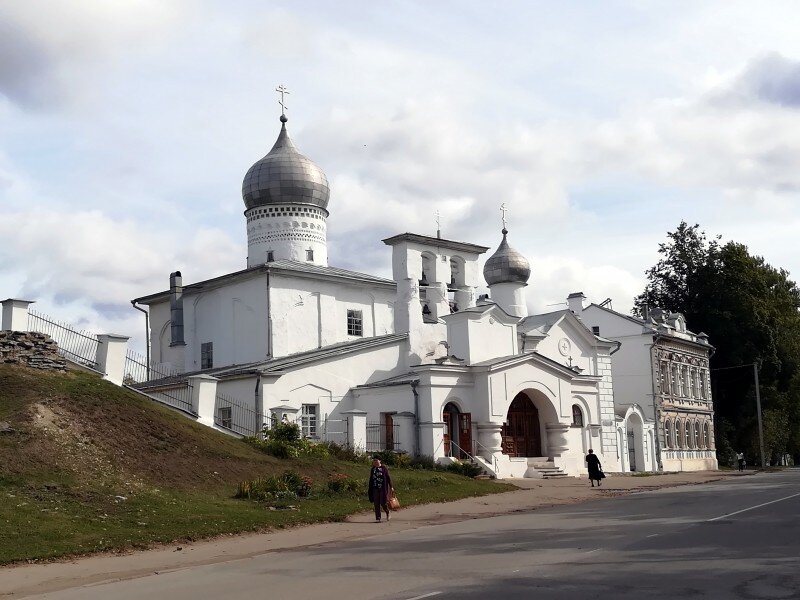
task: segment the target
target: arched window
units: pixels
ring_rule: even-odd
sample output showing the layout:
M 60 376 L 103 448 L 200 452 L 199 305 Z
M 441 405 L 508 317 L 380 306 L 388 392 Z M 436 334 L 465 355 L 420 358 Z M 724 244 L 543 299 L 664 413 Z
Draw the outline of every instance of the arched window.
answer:
M 683 430 L 683 424 L 681 420 L 676 419 L 675 423 L 676 437 L 676 448 L 681 449 L 685 447 L 684 443 Z
M 450 260 L 450 287 L 454 287 L 457 288 L 465 286 L 465 265 L 463 259 L 453 256 Z
M 664 434 L 665 446 L 668 450 L 672 446 L 670 422 L 668 418 L 664 423 Z
M 707 421 L 703 426 L 703 449 L 711 449 L 710 440 L 710 427 Z
M 578 404 L 574 404 L 572 407 L 572 420 L 573 418 L 572 425 L 575 427 L 584 427 L 584 419 L 582 410 Z
M 691 422 L 687 419 L 684 423 L 684 447 L 687 449 L 691 449 L 691 442 L 690 438 L 691 432 Z
M 703 447 L 703 442 L 701 434 L 701 427 L 699 421 L 694 421 L 694 444 L 695 448 L 699 449 Z

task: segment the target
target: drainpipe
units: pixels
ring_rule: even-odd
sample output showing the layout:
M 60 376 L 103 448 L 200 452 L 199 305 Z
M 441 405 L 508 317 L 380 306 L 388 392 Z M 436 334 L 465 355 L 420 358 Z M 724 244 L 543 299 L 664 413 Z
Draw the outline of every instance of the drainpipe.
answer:
M 411 382 L 411 386 L 414 397 L 414 414 L 415 436 L 415 456 L 420 456 L 420 436 L 419 413 L 419 394 L 417 390 L 417 382 Z
M 150 338 L 149 315 L 148 311 L 136 305 L 136 299 L 131 301 L 133 308 L 141 312 L 145 315 L 145 328 L 146 350 L 147 374 L 147 379 L 149 382 L 150 378 L 151 361 L 150 354 Z
M 659 471 L 663 471 L 663 465 L 661 456 L 660 437 L 663 428 L 661 424 L 660 413 L 656 398 L 655 383 L 655 378 L 660 376 L 660 364 L 656 364 L 654 352 L 656 348 L 656 344 L 660 337 L 659 335 L 654 335 L 653 342 L 650 347 L 651 367 L 651 385 L 655 424 L 655 429 L 654 438 L 656 453 L 657 467 Z M 656 366 L 656 373 L 652 372 L 654 363 Z
M 256 432 L 256 437 L 260 438 L 263 426 L 263 404 L 260 393 L 261 381 L 261 372 L 257 373 L 254 397 L 255 412 L 256 414 L 255 418 L 256 420 L 255 426 Z
M 272 346 L 273 326 L 273 322 L 271 310 L 270 293 L 270 273 L 268 270 L 266 274 L 267 282 L 266 297 L 268 321 L 267 344 L 267 357 L 272 357 Z

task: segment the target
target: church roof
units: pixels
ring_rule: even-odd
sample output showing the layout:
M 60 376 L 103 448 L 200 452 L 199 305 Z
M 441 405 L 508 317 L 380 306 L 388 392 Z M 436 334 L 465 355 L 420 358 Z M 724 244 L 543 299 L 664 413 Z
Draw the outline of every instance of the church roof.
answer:
M 327 209 L 330 192 L 327 177 L 321 168 L 297 150 L 290 138 L 286 129 L 286 117 L 281 116 L 282 125 L 280 133 L 270 152 L 250 167 L 245 176 L 242 187 L 243 200 L 248 210 L 258 206 L 277 205 L 289 203 L 315 206 Z
M 531 271 L 529 262 L 521 253 L 510 247 L 507 241 L 507 231 L 504 227 L 502 231 L 503 237 L 501 243 L 493 255 L 486 261 L 483 271 L 486 282 L 489 286 L 500 283 L 510 283 L 527 284 Z
M 251 375 L 259 373 L 265 375 L 281 375 L 284 371 L 323 359 L 331 358 L 356 352 L 374 347 L 381 346 L 406 340 L 409 334 L 402 333 L 371 337 L 329 345 L 324 347 L 297 353 L 282 357 L 191 372 L 186 372 L 163 380 L 143 382 L 135 387 L 144 389 L 182 380 L 189 376 L 202 373 L 216 377 L 234 377 L 238 375 Z
M 183 293 L 188 294 L 200 292 L 222 286 L 237 280 L 245 279 L 268 273 L 291 275 L 307 278 L 315 278 L 339 281 L 346 281 L 382 287 L 393 287 L 397 285 L 394 280 L 339 268 L 289 260 L 280 260 L 259 265 L 243 270 L 198 282 L 183 287 Z M 133 302 L 146 305 L 152 304 L 168 299 L 170 291 L 164 291 L 134 299 Z
M 481 254 L 485 253 L 489 247 L 469 243 L 405 232 L 382 240 L 387 245 L 392 246 L 400 242 L 407 241 L 417 243 L 428 246 L 435 246 L 468 253 Z

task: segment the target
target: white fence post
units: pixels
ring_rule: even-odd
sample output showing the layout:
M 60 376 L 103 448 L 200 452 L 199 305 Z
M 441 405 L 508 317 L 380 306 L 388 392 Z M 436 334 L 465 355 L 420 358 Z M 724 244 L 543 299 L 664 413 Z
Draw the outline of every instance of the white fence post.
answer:
M 217 387 L 218 379 L 209 375 L 203 374 L 187 377 L 189 384 L 192 388 L 191 401 L 191 411 L 198 416 L 198 422 L 205 425 L 213 426 L 215 421 L 215 411 Z
M 348 426 L 348 445 L 353 449 L 359 451 L 365 451 L 367 438 L 367 412 L 362 410 L 354 409 L 341 413 L 347 418 Z
M 0 330 L 9 331 L 28 332 L 28 306 L 36 301 L 9 298 L 1 302 L 2 306 L 2 326 Z
M 127 343 L 130 337 L 114 334 L 101 334 L 97 336 L 98 343 L 95 360 L 98 370 L 104 373 L 104 378 L 114 384 L 121 386 L 123 383 L 125 372 L 127 349 Z

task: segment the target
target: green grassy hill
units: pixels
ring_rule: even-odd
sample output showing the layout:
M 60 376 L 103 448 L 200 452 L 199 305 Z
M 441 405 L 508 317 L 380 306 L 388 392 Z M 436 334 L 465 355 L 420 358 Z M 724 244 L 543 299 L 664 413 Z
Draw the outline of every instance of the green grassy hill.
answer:
M 11 424 L 14 433 L 0 433 L 0 563 L 144 546 L 166 542 L 343 518 L 347 515 L 370 507 L 361 496 L 317 497 L 299 502 L 297 510 L 272 510 L 260 503 L 232 498 L 240 481 L 270 475 L 293 469 L 321 483 L 336 472 L 366 479 L 367 466 L 328 458 L 280 460 L 260 452 L 244 442 L 195 423 L 185 417 L 146 398 L 82 372 L 55 374 L 0 364 L 0 420 Z M 397 492 L 405 505 L 506 491 L 510 486 L 441 473 L 397 469 L 393 471 Z

